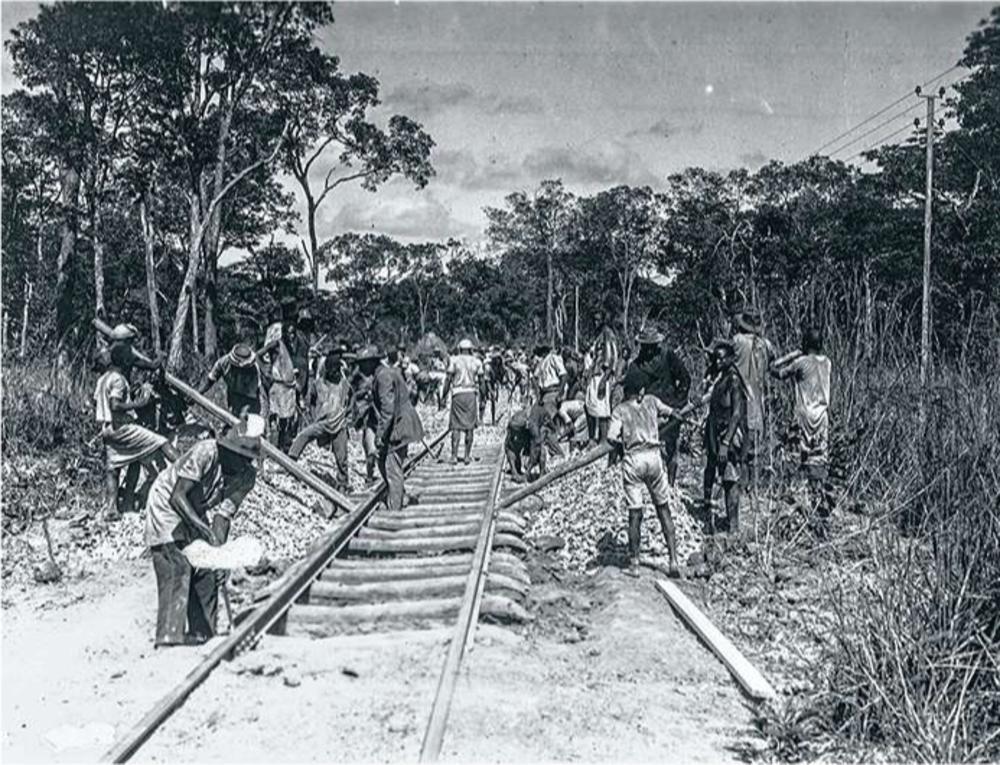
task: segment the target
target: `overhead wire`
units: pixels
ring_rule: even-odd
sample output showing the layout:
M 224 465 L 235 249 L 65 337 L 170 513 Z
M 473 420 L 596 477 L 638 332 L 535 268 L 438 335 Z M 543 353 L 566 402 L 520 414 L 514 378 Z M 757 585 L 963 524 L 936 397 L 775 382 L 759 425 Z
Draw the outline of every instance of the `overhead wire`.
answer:
M 844 163 L 848 163 L 877 148 L 896 136 L 906 131 L 916 129 L 912 123 L 908 123 L 902 127 L 886 135 L 879 138 L 866 148 L 843 160 Z
M 905 101 L 906 99 L 911 97 L 912 93 L 907 93 L 868 117 L 833 138 L 829 140 L 817 149 L 809 154 L 809 156 L 817 155 L 825 149 L 851 134 L 857 130 Z M 958 68 L 962 68 L 960 64 L 956 64 L 943 71 L 926 81 L 921 85 L 922 89 L 936 82 Z

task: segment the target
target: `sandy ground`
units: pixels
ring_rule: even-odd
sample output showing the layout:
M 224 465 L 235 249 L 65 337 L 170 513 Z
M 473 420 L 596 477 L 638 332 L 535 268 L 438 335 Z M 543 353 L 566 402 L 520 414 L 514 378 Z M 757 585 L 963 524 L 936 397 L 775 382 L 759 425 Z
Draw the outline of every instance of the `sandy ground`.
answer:
M 551 583 L 534 588 L 532 606 L 537 622 L 520 630 L 482 624 L 458 685 L 443 755 L 448 760 L 501 761 L 547 760 L 716 762 L 736 759 L 729 747 L 748 734 L 749 713 L 728 674 L 678 621 L 646 576 L 636 583 L 610 567 L 569 587 Z M 449 635 L 440 631 L 329 639 L 268 638 L 258 649 L 222 666 L 143 749 L 142 761 L 413 761 L 417 756 Z M 151 567 L 135 562 L 105 576 L 47 590 L 48 599 L 5 610 L 2 653 L 3 760 L 42 762 L 93 761 L 107 749 L 113 734 L 121 735 L 206 652 L 206 648 L 155 652 L 150 646 L 154 614 L 150 602 L 154 584 Z

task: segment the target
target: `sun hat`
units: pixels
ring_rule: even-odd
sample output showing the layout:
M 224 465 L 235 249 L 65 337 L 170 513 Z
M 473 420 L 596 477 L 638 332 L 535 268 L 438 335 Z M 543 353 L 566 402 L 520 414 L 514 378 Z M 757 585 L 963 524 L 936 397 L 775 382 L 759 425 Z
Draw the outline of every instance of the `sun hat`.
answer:
M 261 438 L 264 432 L 264 421 L 261 416 L 254 414 L 249 414 L 217 440 L 219 446 L 231 452 L 251 459 L 255 459 L 260 456 L 261 446 Z
M 356 358 L 357 361 L 372 360 L 377 360 L 383 358 L 383 355 L 377 345 L 369 344 L 360 349 L 357 353 Z
M 138 331 L 134 324 L 124 323 L 120 323 L 113 328 L 110 334 L 110 339 L 116 341 L 125 341 L 135 339 L 138 335 Z
M 234 367 L 243 368 L 249 366 L 255 361 L 255 356 L 254 352 L 250 346 L 244 343 L 237 343 L 232 348 L 229 354 L 230 360 Z
M 467 338 L 463 338 L 458 344 L 458 350 L 474 350 L 474 345 L 471 340 Z
M 738 327 L 747 332 L 753 333 L 757 333 L 761 331 L 761 318 L 759 312 L 752 309 L 747 308 L 736 313 L 734 320 Z
M 656 345 L 660 343 L 664 340 L 664 335 L 652 327 L 646 327 L 641 330 L 637 340 L 640 345 L 649 344 Z

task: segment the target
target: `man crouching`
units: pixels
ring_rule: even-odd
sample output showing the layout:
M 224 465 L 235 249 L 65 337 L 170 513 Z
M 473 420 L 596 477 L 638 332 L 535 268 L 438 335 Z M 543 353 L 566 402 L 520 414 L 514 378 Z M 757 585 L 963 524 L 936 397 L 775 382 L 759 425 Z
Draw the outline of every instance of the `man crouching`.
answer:
M 264 431 L 264 421 L 260 416 L 251 414 L 221 438 L 199 440 L 156 478 L 147 501 L 146 541 L 150 548 L 157 581 L 158 605 L 155 647 L 201 644 L 216 634 L 217 580 L 215 571 L 193 568 L 182 551 L 188 543 L 200 537 L 213 545 L 222 544 L 227 537 L 232 516 L 254 485 L 256 476 L 255 459 L 260 455 L 260 438 Z M 211 522 L 208 511 L 215 511 Z
M 623 385 L 625 399 L 612 411 L 607 438 L 615 447 L 609 456 L 609 465 L 621 461 L 624 494 L 629 514 L 628 542 L 629 565 L 625 573 L 634 577 L 639 577 L 639 554 L 644 501 L 643 487 L 647 490 L 653 501 L 668 548 L 670 576 L 680 576 L 674 527 L 668 506 L 669 496 L 668 478 L 661 456 L 658 417 L 675 415 L 675 410 L 661 401 L 656 396 L 644 394 L 646 375 L 635 366 L 626 373 Z

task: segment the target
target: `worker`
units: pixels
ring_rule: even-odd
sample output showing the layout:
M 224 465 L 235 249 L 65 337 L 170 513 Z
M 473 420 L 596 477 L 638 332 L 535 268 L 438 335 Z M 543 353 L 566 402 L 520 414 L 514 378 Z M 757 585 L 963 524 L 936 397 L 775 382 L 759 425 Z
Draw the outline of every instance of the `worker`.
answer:
M 718 377 L 709 394 L 709 409 L 704 431 L 704 445 L 706 453 L 706 463 L 703 482 L 703 496 L 705 505 L 709 512 L 710 533 L 715 534 L 715 516 L 711 500 L 716 476 L 722 479 L 730 534 L 739 531 L 739 507 L 747 441 L 746 424 L 747 402 L 746 391 L 736 365 L 735 348 L 730 340 L 718 340 L 713 344 L 711 366 Z
M 759 313 L 747 307 L 734 314 L 733 321 L 736 330 L 732 339 L 735 355 L 735 362 L 746 392 L 748 434 L 744 457 L 745 463 L 742 478 L 745 490 L 753 483 L 758 471 L 762 451 L 767 448 L 766 433 L 766 385 L 769 366 L 778 355 L 775 346 L 762 335 L 762 325 Z
M 406 385 L 399 370 L 382 363 L 382 355 L 377 346 L 369 345 L 358 354 L 358 364 L 363 374 L 372 377 L 372 404 L 376 417 L 375 443 L 378 450 L 378 465 L 381 476 L 386 485 L 386 506 L 389 511 L 398 511 L 406 504 L 415 504 L 416 498 L 405 493 L 403 466 L 405 462 L 409 444 L 422 442 L 424 435 L 423 426 L 417 413 L 410 401 Z
M 534 354 L 536 361 L 532 371 L 537 399 L 547 410 L 554 423 L 558 413 L 559 404 L 564 398 L 567 373 L 562 358 L 552 347 L 544 342 L 535 347 Z M 554 429 L 549 432 L 546 443 L 550 456 L 563 456 Z
M 465 435 L 464 457 L 460 460 L 465 464 L 469 463 L 474 437 L 474 432 L 478 422 L 477 394 L 484 369 L 482 361 L 473 354 L 474 346 L 471 340 L 464 338 L 458 344 L 456 355 L 452 356 L 447 370 L 442 399 L 447 399 L 449 391 L 452 393 L 449 426 L 451 433 L 451 464 L 455 465 L 458 460 L 458 447 L 461 434 Z
M 268 413 L 274 425 L 272 431 L 277 447 L 287 453 L 296 434 L 299 414 L 299 383 L 297 379 L 300 373 L 295 364 L 289 345 L 298 342 L 292 338 L 296 331 L 288 317 L 294 314 L 292 305 L 287 303 L 282 307 L 281 320 L 272 323 L 268 328 L 264 344 L 257 355 L 266 362 L 262 368 L 264 379 L 268 387 Z
M 634 365 L 626 373 L 623 383 L 623 401 L 613 409 L 607 438 L 614 446 L 609 455 L 609 465 L 621 462 L 623 490 L 629 515 L 628 538 L 629 563 L 625 573 L 633 577 L 639 577 L 639 555 L 645 490 L 652 499 L 668 549 L 670 576 L 680 576 L 677 554 L 676 535 L 669 507 L 669 486 L 660 448 L 660 431 L 658 420 L 663 417 L 683 416 L 687 408 L 677 412 L 654 395 L 645 393 L 646 375 Z
M 213 365 L 199 392 L 205 395 L 221 378 L 225 383 L 227 408 L 235 416 L 239 418 L 249 414 L 257 414 L 262 416 L 266 423 L 268 404 L 266 391 L 256 355 L 249 345 L 241 342 L 235 344 L 230 351 L 219 358 Z
M 320 447 L 329 445 L 333 452 L 338 471 L 337 488 L 343 491 L 350 491 L 348 464 L 347 406 L 351 395 L 343 358 L 344 348 L 336 348 L 326 355 L 320 376 L 312 384 L 309 402 L 313 416 L 311 424 L 301 430 L 296 437 L 289 451 L 289 456 L 298 460 L 308 442 L 315 440 Z
M 135 511 L 135 494 L 141 465 L 151 478 L 177 457 L 167 438 L 137 423 L 134 412 L 148 406 L 152 393 L 151 385 L 144 385 L 138 397 L 132 399 L 128 377 L 136 358 L 128 342 L 113 342 L 108 350 L 100 352 L 107 368 L 97 381 L 94 395 L 96 419 L 105 449 L 106 467 L 104 520 L 111 522 L 117 521 L 123 512 Z M 117 328 L 111 339 L 124 338 L 125 332 Z M 125 482 L 119 492 L 119 486 L 122 468 L 126 468 Z
M 803 332 L 802 349 L 793 351 L 772 363 L 770 369 L 772 375 L 778 379 L 793 379 L 795 388 L 795 415 L 800 436 L 800 464 L 812 493 L 818 496 L 817 504 L 822 517 L 828 515 L 832 508 L 832 496 L 827 483 L 829 476 L 829 407 L 831 396 L 831 361 L 822 351 L 822 338 L 820 332 L 812 327 Z
M 233 516 L 255 483 L 255 460 L 260 456 L 260 438 L 264 430 L 264 421 L 260 416 L 251 414 L 219 439 L 201 439 L 156 478 L 147 501 L 145 540 L 150 549 L 157 582 L 158 600 L 155 646 L 159 648 L 203 643 L 215 635 L 218 580 L 215 571 L 193 568 L 183 553 L 184 546 L 196 539 L 203 539 L 213 545 L 222 544 L 227 537 Z
M 507 461 L 512 478 L 515 483 L 530 481 L 532 469 L 537 467 L 539 477 L 546 473 L 546 451 L 543 447 L 547 432 L 553 425 L 546 409 L 538 401 L 514 412 L 508 423 L 505 444 Z
M 607 439 L 607 433 L 611 412 L 611 396 L 614 380 L 613 365 L 604 353 L 595 356 L 586 386 L 584 404 L 587 423 L 588 445 L 592 446 L 605 443 Z
M 354 429 L 361 434 L 361 441 L 365 462 L 367 486 L 374 483 L 378 459 L 378 451 L 375 438 L 376 434 L 377 417 L 373 402 L 374 368 L 361 363 L 362 359 L 356 354 L 352 354 L 355 365 L 349 383 L 352 393 L 351 404 L 349 408 Z M 370 368 L 369 374 L 364 371 Z
M 683 362 L 675 352 L 664 344 L 664 336 L 654 328 L 648 327 L 643 329 L 637 339 L 639 350 L 630 367 L 637 368 L 647 376 L 647 393 L 653 395 L 677 410 L 686 406 L 691 381 L 690 376 Z M 667 422 L 660 436 L 664 461 L 670 485 L 675 485 L 678 466 L 678 450 L 681 422 L 675 419 Z

